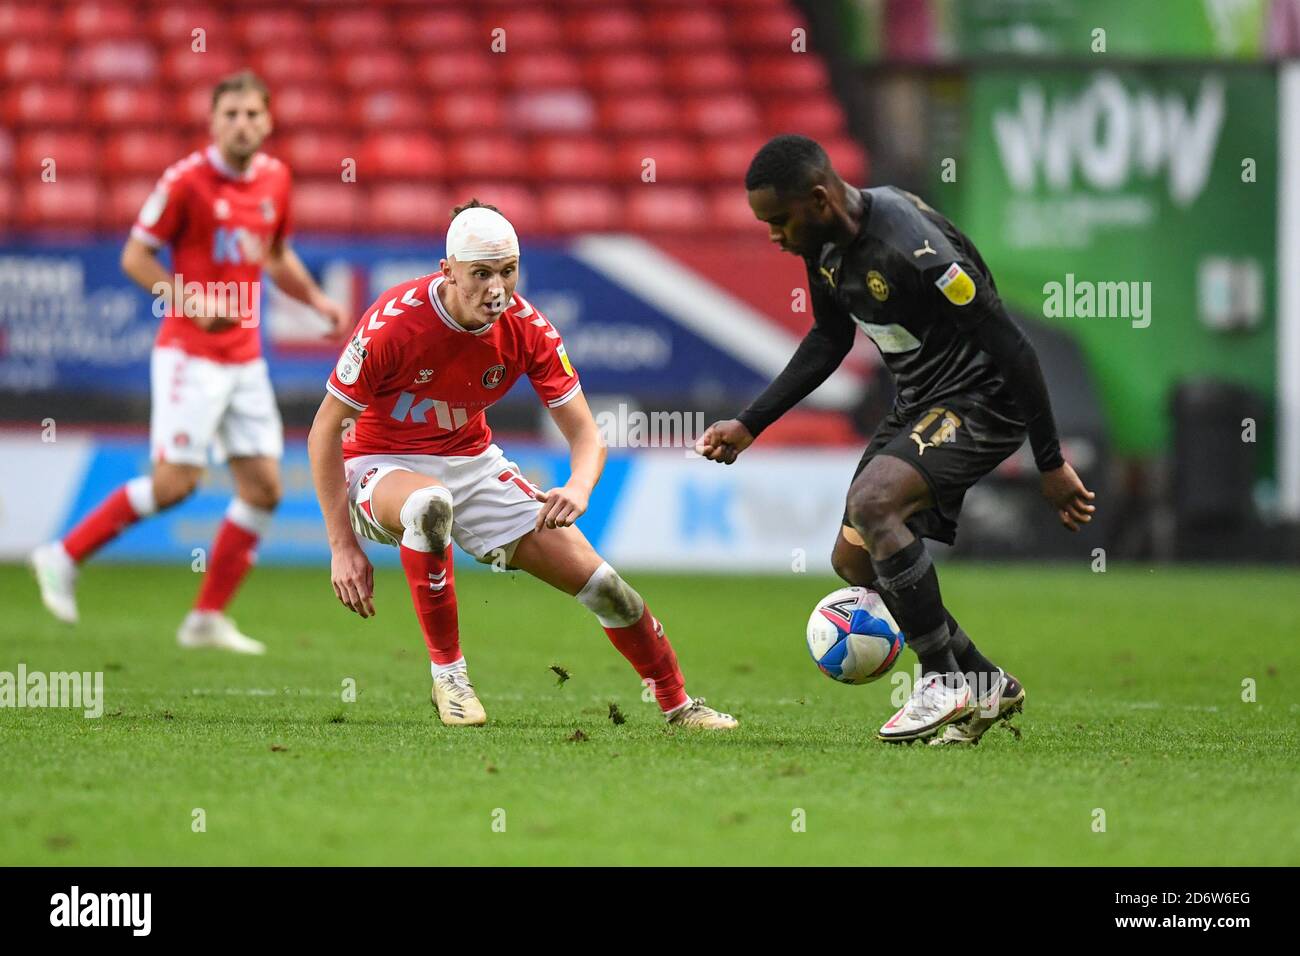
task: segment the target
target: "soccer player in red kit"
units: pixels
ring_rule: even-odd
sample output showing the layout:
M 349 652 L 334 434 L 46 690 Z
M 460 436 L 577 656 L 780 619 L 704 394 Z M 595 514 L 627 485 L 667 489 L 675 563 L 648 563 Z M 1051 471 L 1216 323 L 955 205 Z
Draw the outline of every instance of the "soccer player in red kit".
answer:
M 688 696 L 672 646 L 640 595 L 599 556 L 576 525 L 604 465 L 606 451 L 559 335 L 543 315 L 518 293 L 519 247 L 512 225 L 493 208 L 474 201 L 454 211 L 439 272 L 403 282 L 383 293 L 362 318 L 329 380 L 308 440 L 312 469 L 332 552 L 331 580 L 338 600 L 364 618 L 373 615 L 373 570 L 354 533 L 397 547 L 431 660 L 434 702 L 445 725 L 483 725 L 487 716 L 468 678 L 459 638 L 451 540 L 481 562 L 522 570 L 573 596 L 596 616 L 612 643 L 651 687 L 670 724 L 711 729 L 733 729 L 738 721 Z M 565 485 L 544 492 L 527 481 L 493 441 L 484 411 L 526 374 L 570 447 L 571 476 Z
M 74 586 L 78 565 L 138 520 L 179 503 L 196 489 L 212 449 L 228 459 L 236 492 L 210 550 L 205 574 L 193 608 L 178 631 L 178 642 L 185 647 L 216 647 L 244 653 L 264 653 L 264 645 L 240 633 L 223 612 L 254 560 L 257 542 L 267 529 L 280 496 L 279 460 L 283 449 L 282 427 L 264 360 L 260 357 L 259 282 L 263 268 L 283 292 L 313 307 L 329 321 L 332 335 L 347 331 L 346 312 L 322 293 L 289 244 L 290 172 L 284 164 L 258 151 L 271 129 L 269 92 L 256 75 L 246 71 L 223 80 L 214 89 L 211 113 L 212 144 L 168 167 L 142 208 L 122 254 L 123 271 L 154 296 L 165 312 L 151 358 L 151 474 L 132 478 L 87 515 L 61 540 L 36 549 L 32 561 L 45 605 L 57 618 L 74 624 L 78 617 Z M 156 254 L 163 245 L 171 246 L 174 276 L 165 270 Z

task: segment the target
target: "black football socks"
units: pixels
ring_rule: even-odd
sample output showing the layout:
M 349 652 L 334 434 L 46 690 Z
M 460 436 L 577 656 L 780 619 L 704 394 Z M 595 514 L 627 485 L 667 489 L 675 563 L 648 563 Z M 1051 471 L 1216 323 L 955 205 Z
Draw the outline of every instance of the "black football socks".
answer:
M 921 539 L 916 537 L 913 542 L 894 554 L 881 560 L 872 559 L 879 586 L 892 598 L 887 603 L 899 626 L 907 637 L 907 642 L 917 654 L 924 674 L 937 673 L 948 675 L 961 673 L 962 669 L 953 653 L 949 628 L 949 618 L 943 606 L 937 576 L 932 560 Z
M 990 684 L 991 680 L 998 676 L 999 668 L 982 654 L 958 622 L 949 613 L 945 612 L 950 634 L 950 648 L 961 669 L 969 677 L 973 675 L 978 687 L 983 674 L 985 684 Z

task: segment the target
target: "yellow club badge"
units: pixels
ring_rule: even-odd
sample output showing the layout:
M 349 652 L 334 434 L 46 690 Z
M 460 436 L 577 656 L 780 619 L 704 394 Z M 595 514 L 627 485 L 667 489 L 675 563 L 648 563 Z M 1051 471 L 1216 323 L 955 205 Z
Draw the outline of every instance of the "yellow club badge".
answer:
M 573 367 L 567 354 L 563 343 L 557 345 L 557 353 L 564 368 L 569 377 L 573 377 L 575 374 Z
M 883 302 L 887 300 L 889 296 L 889 287 L 885 279 L 881 273 L 875 270 L 872 270 L 867 273 L 866 282 L 867 287 L 873 297 L 878 301 Z
M 976 287 L 974 281 L 957 263 L 953 263 L 936 282 L 935 284 L 947 299 L 955 305 L 963 306 L 972 301 L 976 294 Z

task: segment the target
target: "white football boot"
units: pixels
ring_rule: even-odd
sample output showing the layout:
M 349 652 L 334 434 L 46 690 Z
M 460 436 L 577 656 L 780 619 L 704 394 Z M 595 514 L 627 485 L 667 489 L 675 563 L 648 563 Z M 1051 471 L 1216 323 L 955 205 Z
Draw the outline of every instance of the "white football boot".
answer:
M 67 554 L 61 542 L 56 541 L 39 546 L 30 554 L 29 563 L 35 575 L 43 604 L 57 620 L 70 624 L 77 624 L 79 617 L 75 592 L 77 566 Z
M 431 698 L 443 723 L 450 726 L 483 726 L 486 722 L 486 713 L 463 667 L 457 667 L 434 676 Z
M 999 668 L 1000 677 L 987 692 L 975 699 L 970 716 L 963 721 L 947 725 L 942 733 L 928 743 L 932 746 L 961 745 L 975 745 L 986 732 L 999 722 L 1007 720 L 1022 711 L 1025 694 L 1023 687 L 1017 679 Z
M 881 728 L 877 735 L 878 739 L 889 742 L 910 742 L 928 737 L 952 722 L 961 719 L 970 713 L 972 697 L 970 686 L 962 674 L 948 675 L 934 673 L 924 676 L 916 685 L 909 699 Z M 948 684 L 945 678 L 956 678 L 960 681 L 955 687 Z
M 739 722 L 732 715 L 720 712 L 706 706 L 704 698 L 688 698 L 687 702 L 665 715 L 669 726 L 714 730 L 726 730 L 738 728 Z
M 241 654 L 262 655 L 267 651 L 264 644 L 241 633 L 230 619 L 220 612 L 210 611 L 190 611 L 177 633 L 178 644 L 185 648 L 209 648 L 227 650 Z

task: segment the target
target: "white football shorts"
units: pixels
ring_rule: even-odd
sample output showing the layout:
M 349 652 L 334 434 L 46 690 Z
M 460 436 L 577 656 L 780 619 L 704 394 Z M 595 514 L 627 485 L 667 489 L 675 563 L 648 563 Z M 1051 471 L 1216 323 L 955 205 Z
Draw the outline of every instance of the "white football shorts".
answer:
M 533 528 L 542 505 L 534 497 L 541 490 L 524 478 L 517 465 L 507 459 L 495 443 L 476 456 L 393 455 L 363 455 L 345 461 L 351 519 L 355 532 L 371 540 L 397 547 L 401 542 L 374 519 L 370 509 L 370 496 L 382 477 L 394 471 L 403 470 L 430 476 L 449 489 L 453 503 L 452 539 L 479 562 L 491 563 L 500 555 L 508 565 L 517 541 Z
M 203 467 L 209 463 L 209 449 L 217 462 L 232 457 L 269 457 L 279 459 L 283 454 L 283 427 L 264 359 L 230 365 L 192 356 L 174 347 L 154 348 L 151 358 L 151 409 L 150 432 L 151 457 L 156 461 Z

